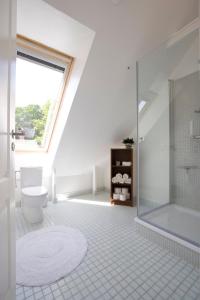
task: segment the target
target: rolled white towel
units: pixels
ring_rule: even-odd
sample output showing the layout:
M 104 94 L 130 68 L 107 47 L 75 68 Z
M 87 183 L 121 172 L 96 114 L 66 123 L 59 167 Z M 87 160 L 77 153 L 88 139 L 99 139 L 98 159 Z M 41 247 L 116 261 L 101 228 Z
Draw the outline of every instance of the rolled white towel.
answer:
M 112 179 L 112 183 L 118 183 L 118 181 L 116 177 L 113 177 Z
M 122 177 L 119 181 L 120 184 L 124 184 L 125 182 L 125 181 Z
M 126 185 L 127 184 L 131 184 L 131 178 L 129 178 L 125 180 Z
M 125 173 L 123 175 L 123 179 L 126 180 L 129 178 L 129 175 Z
M 116 180 L 120 180 L 122 178 L 122 174 L 121 173 L 117 173 L 115 177 L 118 179 Z

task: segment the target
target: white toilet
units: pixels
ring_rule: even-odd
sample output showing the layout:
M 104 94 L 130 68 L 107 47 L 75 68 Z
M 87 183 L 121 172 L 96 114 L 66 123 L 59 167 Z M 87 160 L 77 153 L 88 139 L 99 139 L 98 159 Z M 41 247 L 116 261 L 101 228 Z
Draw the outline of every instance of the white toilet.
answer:
M 47 205 L 48 197 L 47 199 L 48 194 L 47 189 L 43 186 L 42 185 L 42 175 L 43 171 L 42 167 L 23 167 L 20 169 L 21 175 L 21 204 L 23 213 L 26 220 L 30 222 L 31 223 L 37 223 L 42 222 L 43 218 L 43 208 Z

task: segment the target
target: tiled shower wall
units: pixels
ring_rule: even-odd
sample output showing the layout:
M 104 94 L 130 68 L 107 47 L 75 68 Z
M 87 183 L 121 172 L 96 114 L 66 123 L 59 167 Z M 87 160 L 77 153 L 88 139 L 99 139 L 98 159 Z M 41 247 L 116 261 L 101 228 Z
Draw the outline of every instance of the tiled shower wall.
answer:
M 171 198 L 174 203 L 182 206 L 200 211 L 200 140 L 192 140 L 190 127 L 192 121 L 196 128 L 194 134 L 198 134 L 200 137 L 200 113 L 194 112 L 200 110 L 200 80 L 199 73 L 197 72 L 173 82 L 173 91 L 171 111 L 172 122 L 171 133 L 171 157 L 172 161 L 171 176 Z

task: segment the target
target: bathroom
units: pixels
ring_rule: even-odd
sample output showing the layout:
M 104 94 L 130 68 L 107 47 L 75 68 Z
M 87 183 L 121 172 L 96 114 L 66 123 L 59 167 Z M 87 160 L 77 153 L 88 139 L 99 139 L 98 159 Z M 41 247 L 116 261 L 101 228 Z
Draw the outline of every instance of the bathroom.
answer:
M 198 59 L 199 55 L 199 31 L 195 29 L 186 34 L 188 28 L 186 27 L 158 48 L 138 61 L 137 66 L 138 101 L 138 160 L 137 164 L 138 184 L 137 215 L 135 217 L 137 232 L 149 240 L 154 242 L 163 248 L 167 249 L 177 257 L 181 257 L 195 267 L 199 267 L 199 253 L 200 237 L 199 233 L 200 219 L 200 203 L 199 194 L 200 162 L 199 158 L 200 146 L 200 103 L 199 96 L 200 92 Z M 81 204 L 87 197 L 82 196 L 71 200 Z M 96 202 L 103 203 L 101 199 L 105 200 L 106 194 L 103 194 L 102 199 L 95 198 Z M 50 216 L 44 222 L 52 222 L 54 217 Z M 23 221 L 19 217 L 19 225 Z M 121 214 L 121 219 L 125 223 Z
M 0 104 L 9 112 L 0 114 L 0 300 L 173 300 L 198 300 L 200 296 L 200 135 L 200 76 L 199 72 L 200 42 L 200 0 L 110 0 L 102 1 L 84 0 L 1 0 L 0 5 L 0 17 L 4 25 L 0 31 L 0 52 L 0 78 L 5 78 L 6 85 L 0 79 L 0 91 L 5 91 L 6 97 L 0 97 Z M 20 73 L 19 61 L 30 68 Z M 13 43 L 3 44 L 3 34 Z M 2 68 L 2 58 L 6 58 L 7 68 Z M 15 91 L 15 64 L 17 86 Z M 124 140 L 128 140 L 128 147 L 123 144 Z M 34 107 L 35 113 L 30 117 Z

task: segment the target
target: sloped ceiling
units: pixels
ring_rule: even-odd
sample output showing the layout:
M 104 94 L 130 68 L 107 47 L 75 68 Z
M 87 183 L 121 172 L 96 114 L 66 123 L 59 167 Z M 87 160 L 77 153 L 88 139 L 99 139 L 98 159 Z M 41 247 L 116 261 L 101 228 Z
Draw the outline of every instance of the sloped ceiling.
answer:
M 76 95 L 66 125 L 55 159 L 57 174 L 62 176 L 80 173 L 98 163 L 108 156 L 110 147 L 118 142 L 132 131 L 136 123 L 135 113 L 136 109 L 135 68 L 135 61 L 165 40 L 173 33 L 191 21 L 198 16 L 198 0 L 131 0 L 115 1 L 116 5 L 110 0 L 46 0 L 46 2 L 87 26 L 96 32 L 96 36 Z

